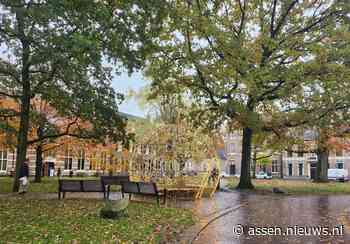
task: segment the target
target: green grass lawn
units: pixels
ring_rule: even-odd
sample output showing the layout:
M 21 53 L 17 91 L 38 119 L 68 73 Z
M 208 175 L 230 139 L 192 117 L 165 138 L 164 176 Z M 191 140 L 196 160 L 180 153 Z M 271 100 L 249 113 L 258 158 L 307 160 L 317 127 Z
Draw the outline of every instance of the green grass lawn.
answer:
M 308 180 L 284 180 L 278 179 L 266 180 L 257 180 L 252 180 L 255 187 L 255 190 L 263 192 L 271 191 L 274 186 L 285 191 L 290 194 L 350 194 L 350 183 L 348 182 L 344 183 L 338 182 L 318 183 L 314 183 Z M 234 189 L 237 185 L 240 179 L 235 178 L 230 178 L 228 184 L 229 188 Z
M 58 188 L 58 178 L 56 177 L 43 177 L 41 183 L 33 183 L 34 178 L 30 178 L 30 183 L 28 188 L 28 192 L 39 192 L 52 193 L 57 192 Z M 0 177 L 0 193 L 7 193 L 12 192 L 13 177 Z M 69 178 L 71 177 L 65 177 L 68 179 L 98 179 L 100 178 L 92 177 L 83 177 L 85 178 L 79 177 L 75 177 Z
M 191 211 L 183 209 L 168 208 L 158 207 L 154 204 L 138 203 L 131 203 L 127 209 L 129 217 L 124 217 L 117 220 L 110 220 L 99 218 L 99 210 L 103 205 L 103 201 L 90 199 L 57 201 L 59 200 L 33 200 L 17 197 L 16 198 L 0 199 L 0 221 L 1 225 L 0 232 L 0 242 L 9 243 L 114 243 L 118 240 L 123 243 L 128 242 L 157 243 L 161 241 L 167 242 L 174 239 L 177 233 L 182 231 L 187 227 L 194 223 Z

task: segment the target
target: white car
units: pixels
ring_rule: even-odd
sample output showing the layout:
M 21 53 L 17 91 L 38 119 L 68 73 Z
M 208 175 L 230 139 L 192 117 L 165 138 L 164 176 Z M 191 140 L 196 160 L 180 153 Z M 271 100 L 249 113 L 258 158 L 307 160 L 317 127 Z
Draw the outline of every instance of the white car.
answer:
M 224 171 L 221 171 L 220 177 L 223 178 L 229 177 L 231 176 Z
M 328 169 L 328 178 L 329 180 L 342 181 L 342 182 L 347 181 L 349 180 L 348 171 L 349 170 L 343 169 Z
M 267 174 L 268 173 L 266 173 L 262 171 L 260 171 L 260 172 L 256 174 L 256 179 L 272 179 L 272 176 Z

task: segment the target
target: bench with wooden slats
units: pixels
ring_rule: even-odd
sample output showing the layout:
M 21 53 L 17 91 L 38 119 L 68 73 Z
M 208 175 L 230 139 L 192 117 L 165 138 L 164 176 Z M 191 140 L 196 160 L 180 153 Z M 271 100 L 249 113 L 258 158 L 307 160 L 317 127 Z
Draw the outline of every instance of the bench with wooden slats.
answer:
M 151 196 L 155 196 L 157 198 L 157 202 L 158 206 L 160 202 L 160 197 L 163 197 L 163 202 L 165 205 L 166 199 L 166 191 L 158 191 L 156 183 L 140 182 L 121 182 L 122 188 L 122 197 L 124 198 L 125 193 L 129 194 L 129 198 L 131 201 L 131 198 L 132 194 L 139 195 Z
M 58 191 L 58 198 L 61 199 L 61 195 L 64 199 L 65 197 L 66 192 L 103 192 L 104 194 L 104 198 L 106 198 L 106 193 L 104 185 L 102 184 L 100 180 L 77 180 L 63 179 L 59 179 L 58 184 L 59 182 Z

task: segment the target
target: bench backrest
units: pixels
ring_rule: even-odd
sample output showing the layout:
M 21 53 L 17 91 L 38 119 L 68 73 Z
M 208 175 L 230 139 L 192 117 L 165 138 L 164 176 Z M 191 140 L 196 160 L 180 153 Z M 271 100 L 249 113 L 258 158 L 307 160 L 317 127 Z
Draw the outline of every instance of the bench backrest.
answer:
M 130 179 L 128 175 L 119 175 L 115 176 L 101 176 L 101 181 L 103 185 L 121 185 L 121 182 L 125 182 L 130 181 Z
M 148 194 L 153 195 L 158 193 L 158 192 L 157 188 L 156 183 L 150 183 L 142 182 L 138 182 L 139 189 L 140 193 L 144 194 Z
M 82 180 L 82 190 L 86 192 L 100 192 L 104 191 L 104 187 L 100 180 Z
M 138 182 L 121 182 L 122 188 L 122 192 L 127 193 L 138 193 L 148 195 L 153 195 L 158 194 L 156 183 Z
M 139 187 L 137 182 L 132 182 L 128 181 L 130 182 L 124 181 L 126 182 L 121 182 L 122 190 L 122 192 L 127 193 L 139 193 Z
M 59 182 L 59 190 L 62 191 L 81 191 L 81 181 L 79 180 L 64 180 L 60 179 Z

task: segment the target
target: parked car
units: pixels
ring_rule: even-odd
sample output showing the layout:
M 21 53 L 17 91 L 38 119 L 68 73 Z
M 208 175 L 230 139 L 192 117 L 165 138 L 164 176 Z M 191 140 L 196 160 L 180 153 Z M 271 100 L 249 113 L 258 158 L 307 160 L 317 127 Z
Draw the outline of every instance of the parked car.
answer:
M 224 171 L 221 171 L 220 176 L 222 178 L 230 177 L 230 175 Z
M 347 169 L 328 169 L 328 179 L 331 180 L 340 181 L 342 182 L 347 181 L 349 180 L 348 171 Z
M 273 177 L 265 172 L 261 171 L 256 174 L 256 179 L 273 179 L 271 178 Z

